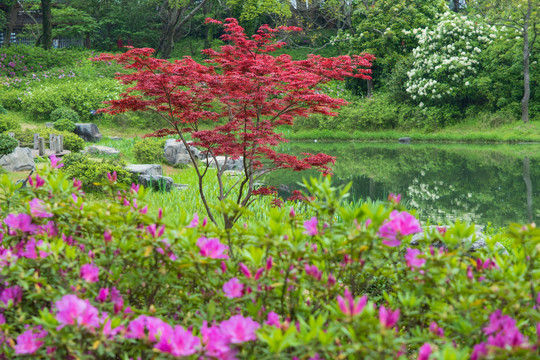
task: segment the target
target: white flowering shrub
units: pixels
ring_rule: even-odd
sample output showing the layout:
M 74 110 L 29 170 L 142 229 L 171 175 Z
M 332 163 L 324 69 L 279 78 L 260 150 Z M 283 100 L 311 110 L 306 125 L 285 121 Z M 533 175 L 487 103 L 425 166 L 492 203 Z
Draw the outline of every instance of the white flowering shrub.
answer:
M 474 83 L 476 76 L 480 69 L 479 54 L 487 48 L 497 36 L 497 29 L 483 22 L 481 18 L 462 15 L 446 12 L 441 16 L 437 25 L 433 28 L 416 29 L 409 31 L 404 29 L 404 33 L 415 36 L 418 41 L 419 46 L 413 50 L 413 66 L 407 74 L 406 90 L 409 95 L 421 105 L 452 99 L 462 99 L 467 96 L 474 94 Z

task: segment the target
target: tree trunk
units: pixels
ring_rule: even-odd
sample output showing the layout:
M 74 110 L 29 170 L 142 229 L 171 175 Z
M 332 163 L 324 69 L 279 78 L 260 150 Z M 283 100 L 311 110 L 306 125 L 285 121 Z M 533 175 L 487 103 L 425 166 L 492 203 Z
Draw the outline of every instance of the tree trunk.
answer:
M 373 95 L 373 91 L 374 87 L 373 79 L 368 79 L 367 82 L 367 98 L 370 99 L 371 99 Z
M 3 46 L 5 47 L 9 47 L 10 46 L 11 34 L 15 25 L 18 11 L 18 4 L 15 2 L 13 5 L 9 6 L 6 12 L 6 17 L 7 15 L 8 22 L 4 35 L 4 42 Z
M 528 8 L 524 24 L 523 33 L 524 42 L 523 53 L 524 77 L 524 92 L 522 100 L 522 120 L 525 124 L 529 122 L 529 111 L 530 89 L 530 67 L 529 61 L 530 55 L 529 32 L 529 24 L 531 16 L 532 8 L 532 0 L 528 0 Z
M 533 217 L 532 194 L 532 184 L 530 174 L 530 159 L 526 156 L 523 161 L 523 176 L 526 187 L 526 197 L 527 219 L 530 224 L 533 222 Z
M 51 49 L 52 45 L 52 15 L 51 6 L 52 0 L 41 0 L 43 19 L 43 24 L 42 22 L 43 29 L 42 36 L 43 49 L 47 50 Z
M 453 11 L 457 13 L 458 11 L 459 13 L 460 7 L 460 0 L 453 0 L 453 7 L 454 5 Z

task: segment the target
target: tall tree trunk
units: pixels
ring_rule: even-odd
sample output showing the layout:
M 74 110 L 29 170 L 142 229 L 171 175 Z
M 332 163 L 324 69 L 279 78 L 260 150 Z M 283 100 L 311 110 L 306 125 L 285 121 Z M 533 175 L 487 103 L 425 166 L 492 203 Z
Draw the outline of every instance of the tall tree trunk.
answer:
M 456 12 L 456 13 L 460 11 L 460 0 L 453 0 L 453 7 L 454 5 L 453 11 Z
M 43 19 L 43 24 L 42 22 L 43 30 L 43 34 L 42 41 L 44 49 L 47 50 L 51 49 L 52 45 L 52 15 L 51 6 L 52 0 L 41 0 Z
M 17 2 L 13 2 L 15 3 L 7 8 L 6 14 L 8 21 L 8 22 L 4 35 L 4 42 L 3 46 L 5 47 L 9 47 L 10 45 L 11 35 L 16 22 L 17 17 L 18 9 L 19 8 Z
M 523 176 L 526 187 L 526 197 L 527 219 L 529 223 L 533 223 L 533 217 L 532 194 L 532 184 L 530 174 L 530 159 L 526 156 L 523 161 Z
M 528 0 L 528 8 L 524 23 L 523 32 L 524 45 L 523 50 L 524 79 L 524 92 L 522 100 L 522 120 L 525 124 L 529 122 L 529 111 L 530 89 L 530 67 L 529 63 L 530 55 L 529 32 L 529 24 L 531 16 L 532 8 L 532 0 Z

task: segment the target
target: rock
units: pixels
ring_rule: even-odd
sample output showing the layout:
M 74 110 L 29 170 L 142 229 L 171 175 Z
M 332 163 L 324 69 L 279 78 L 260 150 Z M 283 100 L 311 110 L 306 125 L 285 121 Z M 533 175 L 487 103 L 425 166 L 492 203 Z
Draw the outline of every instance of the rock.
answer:
M 169 193 L 174 183 L 172 178 L 159 175 L 138 175 L 138 183 L 146 188 L 151 188 L 155 190 L 162 191 L 164 190 Z
M 109 137 L 110 140 L 115 141 L 120 141 L 124 139 L 121 137 L 113 136 L 115 137 Z
M 162 173 L 162 169 L 161 165 L 157 164 L 130 164 L 124 168 L 132 173 L 139 175 L 154 175 L 161 176 L 163 172 Z
M 409 137 L 403 137 L 398 139 L 399 143 L 406 144 L 410 144 L 411 140 L 411 138 Z
M 244 170 L 243 163 L 243 158 L 241 157 L 238 159 L 234 160 L 230 158 L 227 158 L 227 162 L 225 164 L 225 156 L 217 156 L 216 159 L 220 169 L 223 169 L 223 165 L 226 172 L 227 170 L 234 171 L 242 171 Z M 209 166 L 214 167 L 216 167 L 214 159 L 212 158 L 213 159 L 209 159 Z
M 101 140 L 102 136 L 96 124 L 92 123 L 76 123 L 75 133 L 85 141 L 88 142 L 96 142 Z
M 45 125 L 47 128 L 53 128 L 53 123 L 51 122 L 46 122 Z
M 114 148 L 105 146 L 97 145 L 93 145 L 86 148 L 85 152 L 89 154 L 113 155 L 117 155 L 120 154 L 120 151 Z
M 472 235 L 462 241 L 470 245 L 469 252 L 474 252 L 483 248 L 487 246 L 486 239 L 486 235 L 482 233 L 484 227 L 475 225 L 475 231 Z M 424 239 L 426 233 L 432 233 L 439 230 L 436 228 L 445 229 L 449 228 L 445 226 L 437 226 L 433 225 L 422 228 L 425 231 L 413 235 L 409 245 L 414 246 L 418 246 L 420 241 Z M 506 248 L 501 244 L 497 242 L 494 246 L 498 251 L 502 254 L 508 255 Z M 435 241 L 432 245 L 437 248 L 442 248 L 447 249 L 446 245 L 440 241 Z
M 35 165 L 30 148 L 26 148 L 16 147 L 13 152 L 4 156 L 0 158 L 0 166 L 6 170 L 10 172 L 24 171 L 28 171 L 34 169 Z
M 176 139 L 167 139 L 164 148 L 164 157 L 171 165 L 180 164 L 192 165 L 191 159 L 188 152 L 186 148 L 182 142 L 176 141 Z M 202 160 L 204 157 L 202 153 L 194 146 L 190 146 L 190 149 L 197 159 Z
M 178 184 L 174 183 L 173 185 L 176 189 L 181 190 L 185 190 L 189 188 L 189 186 L 185 184 Z

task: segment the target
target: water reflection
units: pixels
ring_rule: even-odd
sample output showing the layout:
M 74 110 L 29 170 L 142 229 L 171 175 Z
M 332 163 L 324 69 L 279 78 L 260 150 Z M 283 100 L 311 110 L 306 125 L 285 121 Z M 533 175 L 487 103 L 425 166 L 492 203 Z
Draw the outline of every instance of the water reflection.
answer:
M 416 145 L 348 143 L 320 144 L 294 143 L 286 145 L 282 151 L 295 154 L 323 152 L 338 157 L 334 170 L 334 184 L 353 183 L 351 194 L 356 199 L 386 199 L 390 192 L 402 194 L 402 198 L 411 208 L 416 208 L 421 219 L 443 223 L 460 219 L 481 224 L 491 223 L 496 226 L 504 226 L 514 222 L 535 222 L 537 208 L 540 203 L 537 181 L 539 175 L 540 145 L 469 146 L 465 145 Z M 316 172 L 300 173 L 289 171 L 275 173 L 268 176 L 265 182 L 278 188 L 281 196 L 286 198 L 296 189 L 302 189 L 297 183 L 305 176 L 316 175 Z

